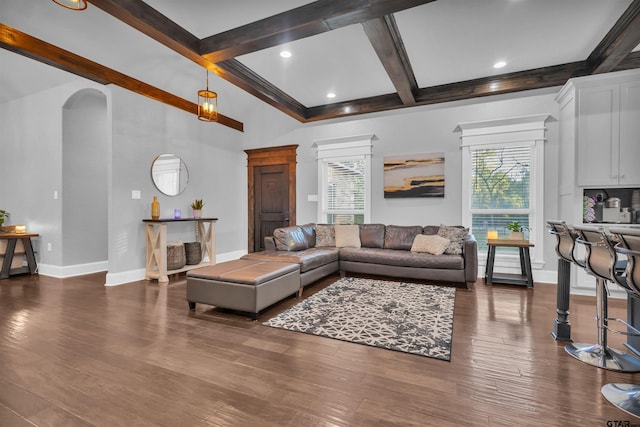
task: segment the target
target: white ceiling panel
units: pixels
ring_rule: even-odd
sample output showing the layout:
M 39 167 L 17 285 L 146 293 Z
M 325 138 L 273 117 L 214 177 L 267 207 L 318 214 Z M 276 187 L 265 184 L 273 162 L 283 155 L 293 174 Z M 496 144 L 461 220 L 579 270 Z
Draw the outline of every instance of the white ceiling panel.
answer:
M 448 0 L 434 2 L 397 13 L 395 17 L 417 80 L 419 87 L 427 87 L 488 76 L 567 63 L 586 59 L 629 5 L 631 0 L 602 1 L 598 0 Z M 498 61 L 508 62 L 504 68 L 494 69 L 492 65 Z
M 386 73 L 367 37 L 362 26 L 358 24 L 349 26 L 236 58 L 242 63 L 304 105 L 308 107 L 395 92 L 395 88 Z M 283 58 L 279 55 L 282 50 L 289 50 L 293 55 L 289 58 Z M 325 96 L 330 92 L 335 93 L 336 97 L 330 100 Z

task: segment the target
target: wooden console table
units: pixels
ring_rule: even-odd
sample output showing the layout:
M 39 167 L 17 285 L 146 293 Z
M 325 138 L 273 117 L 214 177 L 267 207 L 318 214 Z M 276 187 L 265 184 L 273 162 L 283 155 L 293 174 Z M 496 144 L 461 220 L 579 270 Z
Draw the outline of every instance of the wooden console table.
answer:
M 214 265 L 216 252 L 215 241 L 215 224 L 218 218 L 185 218 L 183 219 L 160 219 L 156 220 L 148 219 L 143 220 L 146 227 L 146 267 L 145 280 L 157 279 L 161 283 L 169 283 L 169 274 L 175 274 L 208 265 Z M 197 241 L 201 242 L 202 256 L 202 262 L 196 265 L 187 265 L 182 268 L 174 270 L 167 270 L 167 225 L 182 222 L 197 222 Z M 207 255 L 210 261 L 204 261 Z
M 529 249 L 535 245 L 526 240 L 500 239 L 489 239 L 487 243 L 488 247 L 488 252 L 485 275 L 485 282 L 488 286 L 494 283 L 525 285 L 529 288 L 533 288 L 534 284 L 533 280 Z M 521 276 L 503 276 L 494 275 L 493 271 L 494 267 L 496 247 L 516 247 L 519 249 L 521 272 Z
M 30 233 L 18 234 L 20 233 L 0 233 L 0 241 L 6 240 L 6 249 L 0 254 L 3 258 L 2 267 L 0 271 L 0 279 L 5 279 L 12 275 L 25 273 L 34 274 L 37 272 L 37 266 L 31 240 L 32 237 L 38 237 L 38 234 Z M 27 261 L 27 266 L 22 265 L 24 261 L 21 262 L 19 267 L 12 268 L 13 259 L 15 255 L 25 256 Z M 25 252 L 20 251 L 16 251 L 16 244 L 21 241 Z

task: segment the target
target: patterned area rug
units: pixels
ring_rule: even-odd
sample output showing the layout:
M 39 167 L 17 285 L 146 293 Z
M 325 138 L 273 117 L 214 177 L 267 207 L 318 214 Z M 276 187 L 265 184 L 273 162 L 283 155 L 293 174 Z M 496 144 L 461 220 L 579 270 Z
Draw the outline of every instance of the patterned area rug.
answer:
M 455 288 L 429 285 L 358 278 L 343 278 L 263 324 L 268 326 L 306 333 L 450 361 L 455 297 Z

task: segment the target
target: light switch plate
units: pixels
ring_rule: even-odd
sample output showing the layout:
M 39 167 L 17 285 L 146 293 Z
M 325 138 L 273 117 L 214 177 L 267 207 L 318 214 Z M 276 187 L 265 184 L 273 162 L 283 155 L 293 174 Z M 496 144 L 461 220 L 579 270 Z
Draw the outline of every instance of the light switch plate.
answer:
M 308 201 L 313 202 L 317 202 L 318 200 L 318 195 L 308 195 Z
M 131 195 L 132 199 L 141 199 L 141 191 L 137 190 L 132 190 Z

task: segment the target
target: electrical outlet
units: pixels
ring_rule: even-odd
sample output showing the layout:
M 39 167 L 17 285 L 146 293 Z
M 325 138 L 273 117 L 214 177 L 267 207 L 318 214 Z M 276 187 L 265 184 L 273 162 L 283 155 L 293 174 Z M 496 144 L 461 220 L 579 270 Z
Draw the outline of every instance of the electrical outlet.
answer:
M 47 243 L 47 251 L 51 252 L 52 250 L 52 245 L 51 243 Z
M 57 190 L 54 190 L 53 195 L 53 199 L 56 200 L 59 198 L 59 195 Z

